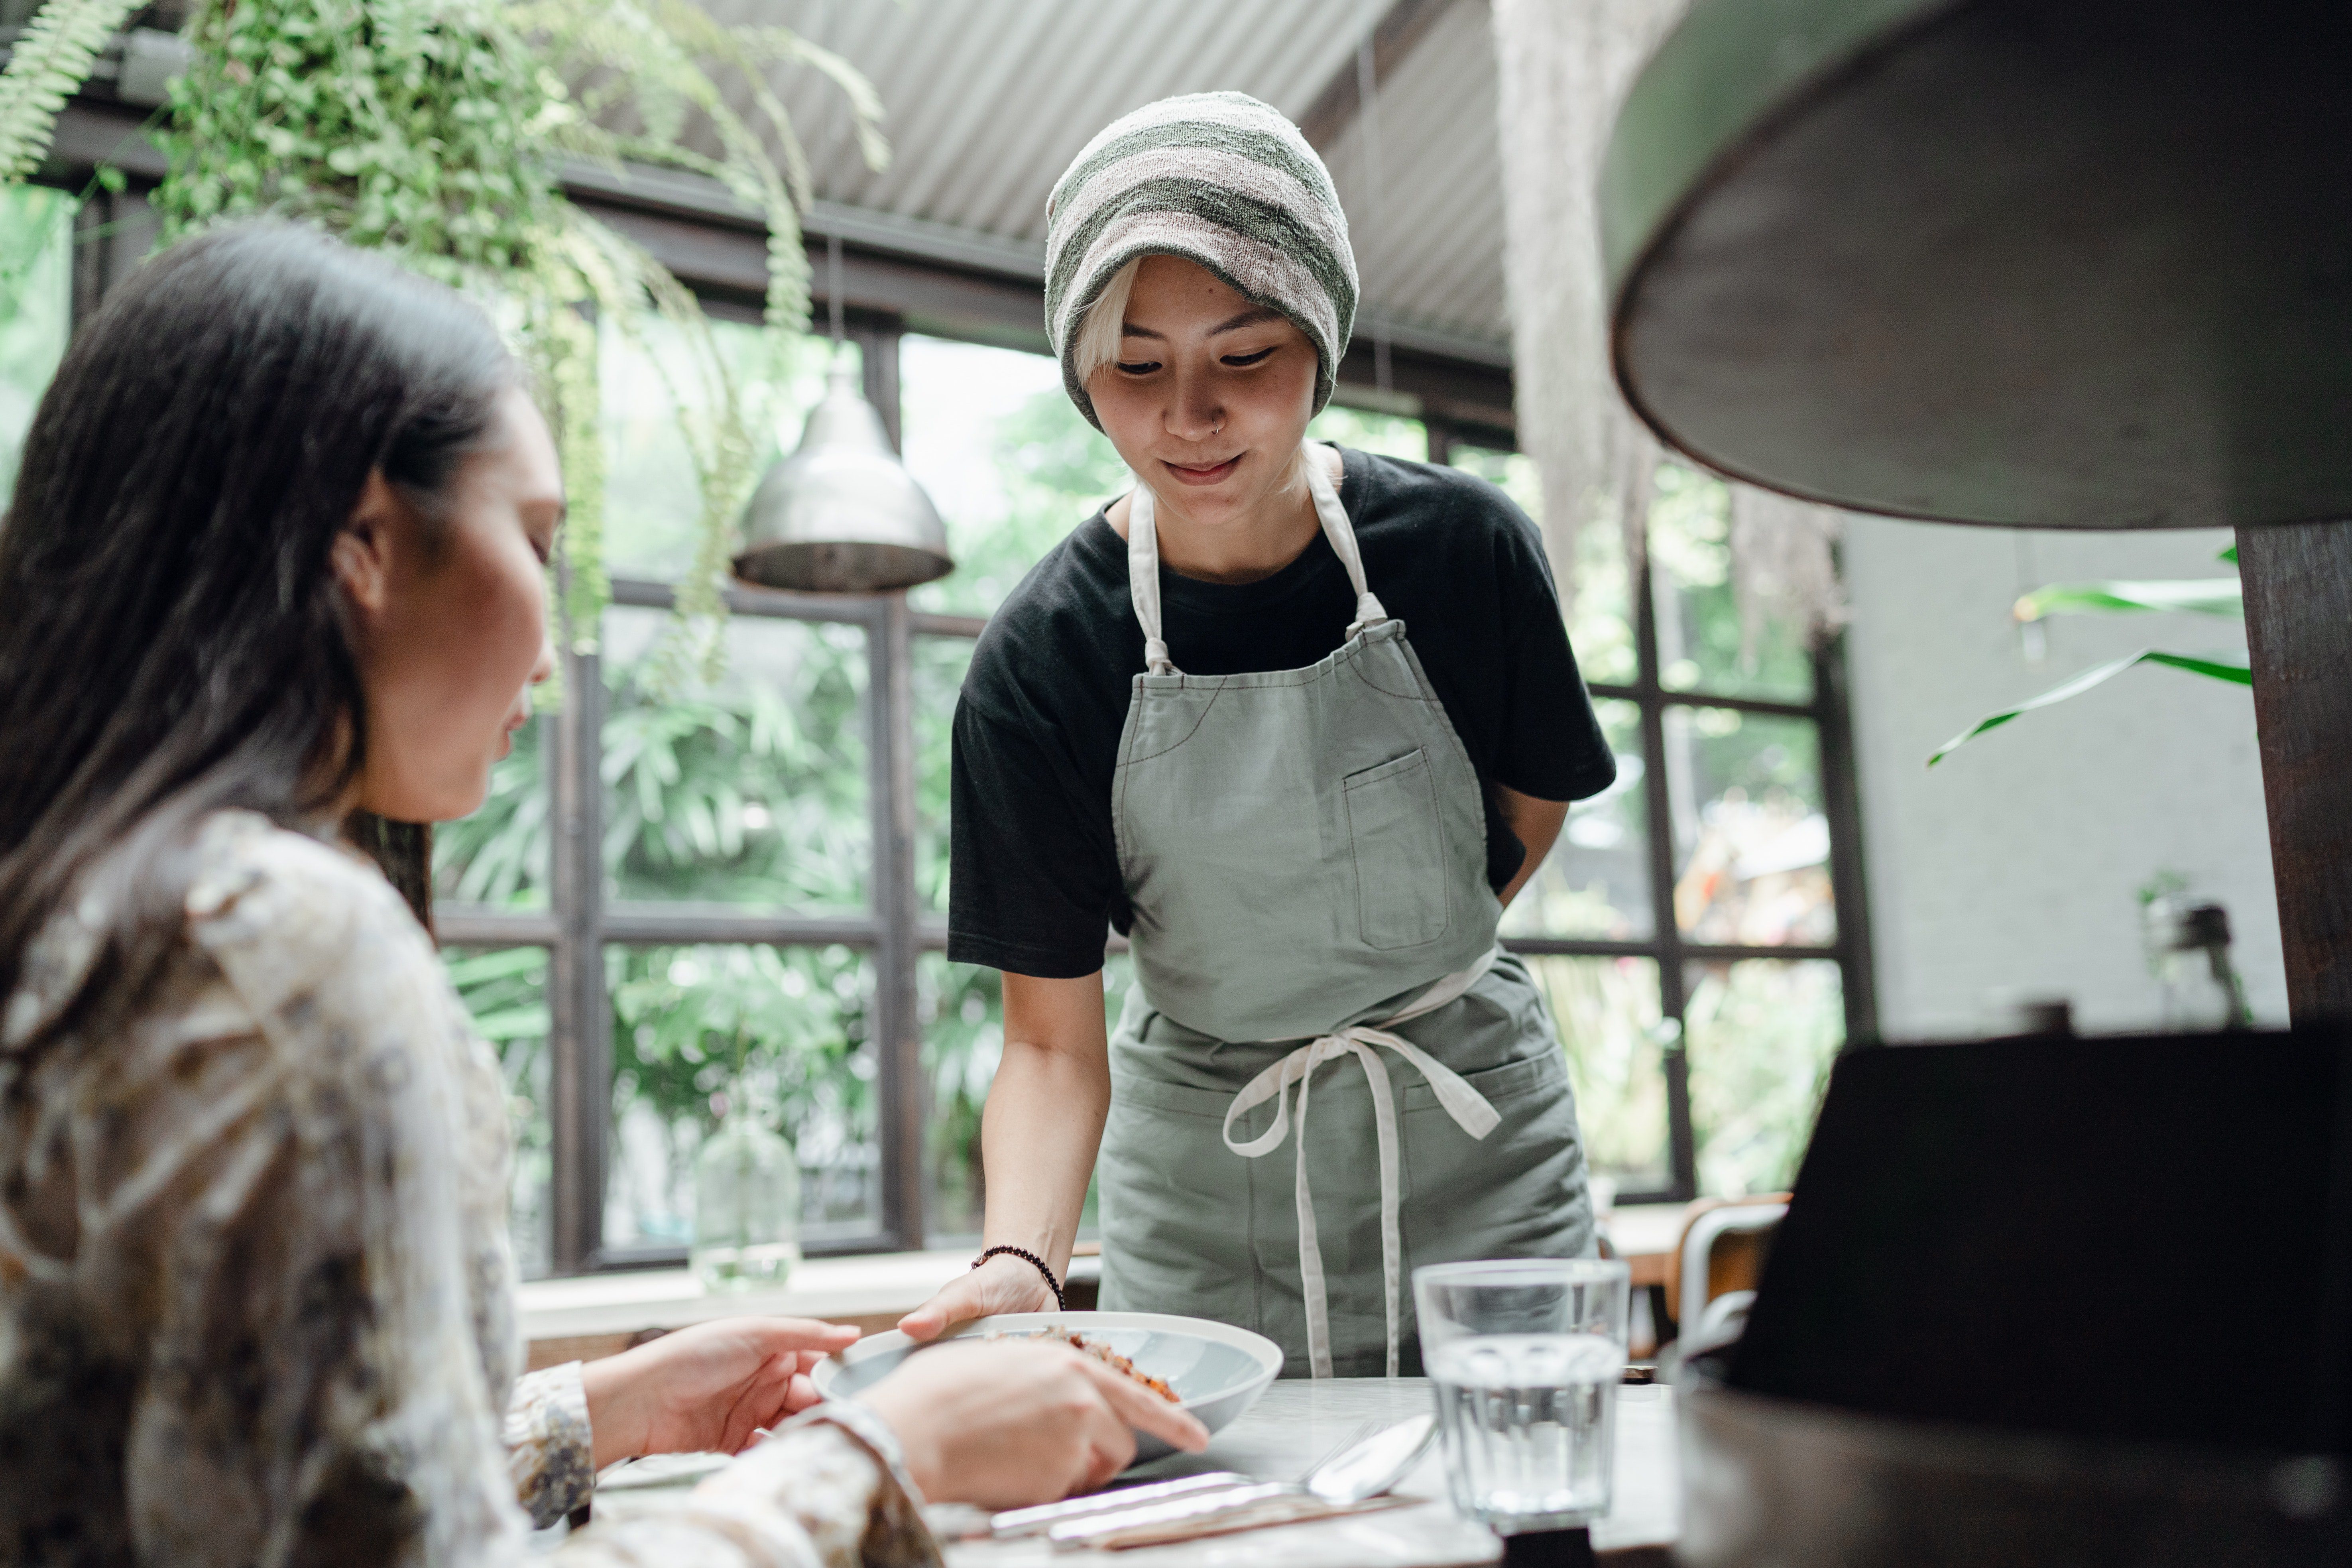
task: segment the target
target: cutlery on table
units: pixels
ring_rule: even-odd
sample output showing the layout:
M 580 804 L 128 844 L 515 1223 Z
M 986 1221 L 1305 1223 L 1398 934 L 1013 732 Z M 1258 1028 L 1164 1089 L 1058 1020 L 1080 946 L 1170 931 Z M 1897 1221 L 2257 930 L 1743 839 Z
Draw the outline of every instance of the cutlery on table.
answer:
M 1297 1482 L 1267 1482 L 1188 1489 L 1146 1499 L 1138 1495 L 1150 1488 L 1116 1494 L 1118 1506 L 1062 1516 L 1046 1523 L 1045 1532 L 1057 1547 L 1119 1547 L 1143 1545 L 1334 1514 L 1357 1508 L 1381 1497 L 1416 1466 L 1437 1429 L 1434 1414 L 1423 1414 L 1380 1429 L 1325 1458 Z

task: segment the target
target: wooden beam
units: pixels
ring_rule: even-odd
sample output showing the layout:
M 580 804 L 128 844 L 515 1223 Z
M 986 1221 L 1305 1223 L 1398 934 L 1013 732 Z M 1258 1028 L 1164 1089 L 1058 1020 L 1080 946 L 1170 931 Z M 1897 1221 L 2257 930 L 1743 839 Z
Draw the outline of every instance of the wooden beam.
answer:
M 2352 521 L 2239 529 L 2240 567 L 2291 1017 L 2297 1026 L 2352 1018 Z
M 1454 0 L 1394 0 L 1373 29 L 1373 79 L 1375 88 L 1386 82 Z M 1320 151 L 1328 151 L 1355 120 L 1361 109 L 1359 66 L 1354 51 L 1313 100 L 1297 122 L 1307 142 Z

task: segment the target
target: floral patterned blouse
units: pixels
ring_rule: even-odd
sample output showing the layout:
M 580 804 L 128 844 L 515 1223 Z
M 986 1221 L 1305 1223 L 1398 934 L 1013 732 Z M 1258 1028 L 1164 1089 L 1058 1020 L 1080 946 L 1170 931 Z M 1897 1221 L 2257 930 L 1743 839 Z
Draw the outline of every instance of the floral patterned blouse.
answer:
M 500 1075 L 411 914 L 371 864 L 247 812 L 207 817 L 193 844 L 184 938 L 138 1015 L 97 1035 L 68 1029 L 26 1049 L 89 972 L 105 911 L 97 893 L 56 919 L 29 950 L 20 988 L 0 1013 L 0 1563 L 89 1565 L 403 1564 L 482 1568 L 536 1558 L 529 1531 L 574 1510 L 593 1487 L 590 1423 L 577 1363 L 522 1378 L 506 1220 L 509 1134 Z M 827 1418 L 821 1406 L 666 1507 L 591 1525 L 561 1549 L 577 1567 L 823 1568 L 938 1561 L 887 1433 L 855 1411 Z

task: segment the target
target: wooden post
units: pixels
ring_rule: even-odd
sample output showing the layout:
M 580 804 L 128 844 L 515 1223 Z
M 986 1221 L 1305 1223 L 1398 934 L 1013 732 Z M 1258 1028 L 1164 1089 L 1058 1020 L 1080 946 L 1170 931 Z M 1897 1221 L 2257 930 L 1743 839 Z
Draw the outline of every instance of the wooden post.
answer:
M 880 927 L 875 955 L 877 990 L 872 1040 L 878 1070 L 883 1224 L 901 1250 L 917 1250 L 926 1246 L 924 1137 L 929 1093 L 923 1075 L 916 975 L 920 952 L 913 867 L 915 816 L 911 679 L 912 619 L 903 590 L 882 596 L 882 615 L 868 633 L 869 762 L 873 812 L 872 901 Z
M 2352 521 L 2239 529 L 2239 557 L 2291 1017 L 2300 1026 L 2329 1018 L 2352 1020 Z
M 560 936 L 551 948 L 548 998 L 551 1016 L 550 1120 L 553 1155 L 550 1203 L 551 1270 L 560 1276 L 592 1269 L 603 1249 L 606 1130 L 611 1114 L 611 1016 L 604 954 L 603 795 L 600 765 L 604 690 L 599 656 L 572 650 L 564 653 L 565 703 L 554 724 L 551 886 Z

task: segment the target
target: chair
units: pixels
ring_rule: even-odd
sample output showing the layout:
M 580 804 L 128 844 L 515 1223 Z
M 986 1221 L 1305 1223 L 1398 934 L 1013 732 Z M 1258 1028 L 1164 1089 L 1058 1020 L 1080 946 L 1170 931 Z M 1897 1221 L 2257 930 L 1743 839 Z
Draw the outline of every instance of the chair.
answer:
M 1713 1340 L 1741 1317 L 1758 1282 L 1773 1234 L 1788 1208 L 1789 1194 L 1775 1194 L 1731 1199 L 1701 1200 L 1691 1205 L 1665 1285 L 1666 1309 L 1685 1342 L 1685 1353 Z

